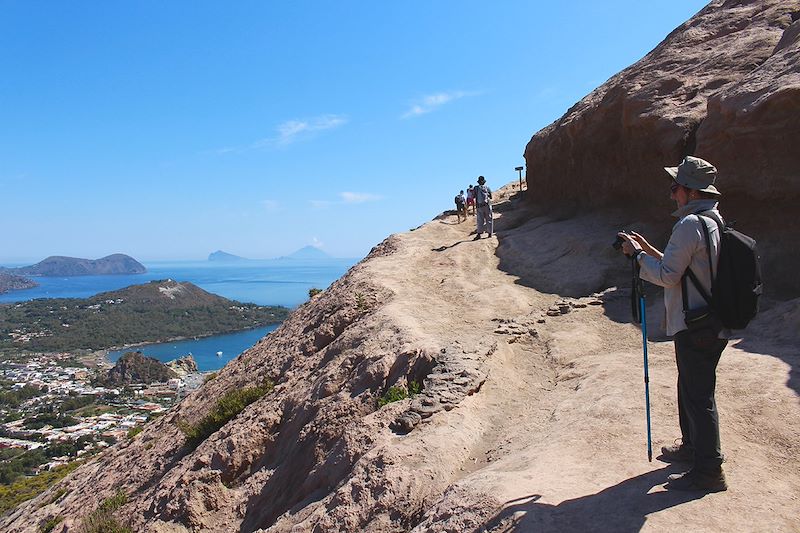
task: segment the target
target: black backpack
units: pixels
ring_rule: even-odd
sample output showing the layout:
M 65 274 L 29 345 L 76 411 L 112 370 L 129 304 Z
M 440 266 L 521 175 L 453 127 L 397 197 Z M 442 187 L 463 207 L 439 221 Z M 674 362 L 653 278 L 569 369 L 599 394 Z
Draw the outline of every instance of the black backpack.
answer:
M 709 255 L 709 264 L 711 265 L 711 244 L 708 229 L 702 217 L 711 218 L 717 225 L 720 231 L 720 250 L 716 275 L 712 272 L 712 292 L 710 296 L 703 290 L 695 275 L 688 268 L 686 274 L 726 328 L 733 329 L 744 329 L 758 312 L 758 299 L 763 290 L 761 276 L 760 259 L 754 239 L 736 230 L 731 226 L 723 223 L 713 211 L 695 213 L 700 217 Z

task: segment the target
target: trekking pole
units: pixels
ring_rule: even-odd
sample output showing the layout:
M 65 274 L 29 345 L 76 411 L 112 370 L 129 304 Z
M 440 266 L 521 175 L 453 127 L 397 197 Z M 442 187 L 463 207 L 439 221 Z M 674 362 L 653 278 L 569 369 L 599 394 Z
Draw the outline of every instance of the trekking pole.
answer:
M 643 343 L 643 359 L 647 429 L 647 449 L 649 462 L 652 462 L 651 420 L 650 411 L 649 388 L 648 358 L 647 345 L 646 312 L 646 304 L 642 281 L 639 275 L 640 268 L 638 262 L 635 257 L 631 257 L 633 277 L 633 290 L 632 304 L 636 302 L 633 301 L 638 295 L 638 313 L 634 311 L 634 320 L 640 322 L 641 326 Z

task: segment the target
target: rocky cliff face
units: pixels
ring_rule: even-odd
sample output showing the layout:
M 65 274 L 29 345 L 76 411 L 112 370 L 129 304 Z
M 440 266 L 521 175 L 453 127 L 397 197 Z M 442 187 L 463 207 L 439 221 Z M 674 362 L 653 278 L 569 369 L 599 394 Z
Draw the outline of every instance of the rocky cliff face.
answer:
M 191 354 L 168 362 L 167 361 L 166 366 L 173 370 L 180 378 L 189 374 L 198 372 L 198 368 L 196 362 Z
M 618 74 L 581 100 L 557 121 L 535 134 L 525 149 L 530 201 L 546 208 L 591 210 L 622 206 L 632 213 L 628 221 L 659 223 L 663 234 L 670 227 L 666 166 L 674 166 L 687 154 L 711 160 L 719 169 L 718 185 L 723 194 L 721 208 L 730 220 L 738 220 L 740 229 L 760 240 L 768 291 L 787 298 L 800 294 L 800 281 L 786 265 L 800 262 L 800 231 L 796 207 L 800 194 L 800 114 L 800 3 L 796 0 L 716 0 L 676 30 L 644 58 Z

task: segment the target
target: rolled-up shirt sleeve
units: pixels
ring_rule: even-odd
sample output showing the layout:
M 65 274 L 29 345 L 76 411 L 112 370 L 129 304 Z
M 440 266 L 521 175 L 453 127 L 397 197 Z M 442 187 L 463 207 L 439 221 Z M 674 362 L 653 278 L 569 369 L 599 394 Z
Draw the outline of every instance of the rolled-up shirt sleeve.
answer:
M 640 277 L 644 280 L 663 287 L 673 287 L 680 284 L 681 278 L 689 265 L 696 250 L 701 235 L 697 216 L 688 216 L 678 222 L 674 228 L 661 260 L 642 253 L 639 258 L 640 270 Z

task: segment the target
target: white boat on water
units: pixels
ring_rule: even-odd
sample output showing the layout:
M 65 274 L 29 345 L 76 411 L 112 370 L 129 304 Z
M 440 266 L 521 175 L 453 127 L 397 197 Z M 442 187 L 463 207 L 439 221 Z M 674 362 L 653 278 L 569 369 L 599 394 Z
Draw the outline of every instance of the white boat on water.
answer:
M 216 354 L 219 358 L 220 357 L 223 355 L 223 352 L 221 351 L 217 351 Z

